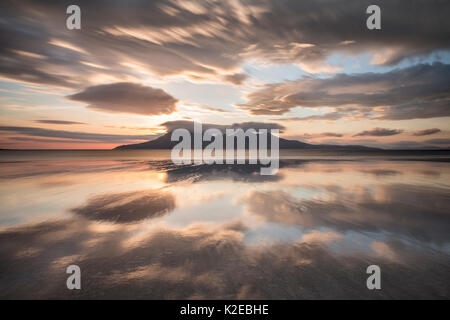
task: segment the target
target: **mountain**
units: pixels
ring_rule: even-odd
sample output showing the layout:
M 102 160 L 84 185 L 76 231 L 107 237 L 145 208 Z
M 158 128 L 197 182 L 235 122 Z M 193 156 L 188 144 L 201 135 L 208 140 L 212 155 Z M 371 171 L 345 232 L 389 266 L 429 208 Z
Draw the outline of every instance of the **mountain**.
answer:
M 380 150 L 375 148 L 358 145 L 332 145 L 318 144 L 320 145 L 310 144 L 306 143 L 295 140 L 291 140 L 279 138 L 279 149 L 301 149 L 324 150 Z M 154 140 L 142 143 L 137 144 L 123 145 L 116 147 L 115 150 L 129 150 L 162 149 L 172 149 L 180 141 L 171 141 L 171 132 L 169 132 Z M 207 141 L 203 143 L 203 149 L 211 142 Z M 270 138 L 268 138 L 268 148 L 270 148 Z M 225 134 L 222 139 L 225 143 Z M 248 147 L 246 141 L 246 149 Z

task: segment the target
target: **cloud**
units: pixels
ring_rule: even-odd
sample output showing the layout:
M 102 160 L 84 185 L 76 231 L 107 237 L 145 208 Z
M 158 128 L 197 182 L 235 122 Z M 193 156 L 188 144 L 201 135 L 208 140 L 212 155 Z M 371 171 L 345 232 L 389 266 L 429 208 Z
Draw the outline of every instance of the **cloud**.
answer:
M 441 130 L 437 128 L 430 128 L 432 129 L 427 129 L 418 131 L 413 133 L 414 136 L 423 136 L 435 134 L 441 132 Z
M 202 129 L 205 130 L 212 128 L 215 128 L 223 131 L 227 129 L 235 129 L 240 128 L 244 130 L 253 129 L 257 130 L 264 129 L 270 130 L 273 129 L 277 129 L 281 132 L 285 131 L 285 127 L 281 125 L 276 123 L 256 122 L 243 122 L 241 123 L 234 123 L 230 125 L 223 125 L 207 123 L 202 123 Z M 192 131 L 194 127 L 194 121 L 177 120 L 175 121 L 168 121 L 159 125 L 166 128 L 169 132 L 179 128 L 183 128 Z
M 56 120 L 33 120 L 38 123 L 49 124 L 66 125 L 73 125 L 80 124 L 84 124 L 86 123 L 70 121 Z
M 248 77 L 247 75 L 240 73 L 235 73 L 237 74 L 233 74 L 224 76 L 224 80 L 231 83 L 236 85 L 240 85 L 245 82 L 245 81 Z
M 327 137 L 343 137 L 344 135 L 339 133 L 327 132 L 322 132 L 324 133 L 319 133 L 309 134 L 307 133 L 303 134 L 303 138 L 308 139 L 320 138 Z
M 329 121 L 341 119 L 345 114 L 340 112 L 332 112 L 321 115 L 314 115 L 303 117 L 294 117 L 283 120 L 292 121 L 309 121 L 322 120 Z
M 383 120 L 399 120 L 450 116 L 450 93 L 448 89 L 448 82 L 450 75 L 450 65 L 439 63 L 432 64 L 421 64 L 401 69 L 395 69 L 389 72 L 383 73 L 338 74 L 332 77 L 324 78 L 308 77 L 295 81 L 289 81 L 266 85 L 261 89 L 250 93 L 247 97 L 247 102 L 237 106 L 255 115 L 281 115 L 296 107 L 313 108 L 330 107 L 335 111 L 324 115 L 316 115 L 294 119 L 299 120 L 335 120 L 345 116 L 368 117 Z
M 97 141 L 81 140 L 73 140 L 53 139 L 41 139 L 37 138 L 19 137 L 10 137 L 9 140 L 21 141 L 28 142 L 50 143 L 98 143 Z
M 280 130 L 282 133 L 285 129 L 285 127 L 279 124 L 275 123 L 255 122 L 242 122 L 240 123 L 235 123 L 231 125 L 231 128 L 240 128 L 244 130 L 253 129 L 259 130 L 261 129 L 265 129 L 269 130 L 274 129 Z
M 152 115 L 169 114 L 175 111 L 177 100 L 163 90 L 141 85 L 140 84 L 121 82 L 123 83 L 116 83 L 89 87 L 78 93 L 68 96 L 67 98 L 74 101 L 89 103 L 88 107 L 95 110 L 109 112 L 128 113 L 144 115 Z
M 98 84 L 98 78 L 105 77 L 123 81 L 138 77 L 137 73 L 151 73 L 163 76 L 181 75 L 195 79 L 208 79 L 216 81 L 233 72 L 249 58 L 276 63 L 291 63 L 299 65 L 308 72 L 336 72 L 340 67 L 326 62 L 332 54 L 354 55 L 361 53 L 374 54 L 373 64 L 394 65 L 408 58 L 422 57 L 450 47 L 444 30 L 448 30 L 450 25 L 447 15 L 450 4 L 441 1 L 438 5 L 425 1 L 416 1 L 411 5 L 402 0 L 378 1 L 383 10 L 382 21 L 383 27 L 375 33 L 365 27 L 365 10 L 372 2 L 364 0 L 344 0 L 321 2 L 310 0 L 269 0 L 262 2 L 251 0 L 239 0 L 230 2 L 201 0 L 191 1 L 135 1 L 132 7 L 124 2 L 117 1 L 106 6 L 103 2 L 81 0 L 77 3 L 85 13 L 82 20 L 82 32 L 68 32 L 65 27 L 65 13 L 61 14 L 62 6 L 52 2 L 17 0 L 13 5 L 7 2 L 2 3 L 1 11 L 3 16 L 0 26 L 0 74 L 4 77 L 27 83 L 44 84 L 74 88 Z M 416 22 L 420 20 L 420 28 L 416 28 Z
M 149 135 L 130 135 L 108 134 L 89 133 L 83 132 L 79 132 L 59 130 L 55 130 L 32 127 L 0 126 L 0 131 L 10 132 L 14 132 L 20 134 L 33 137 L 45 137 L 58 138 L 71 139 L 82 140 L 87 141 L 87 140 L 107 142 L 121 142 L 141 140 L 149 140 L 155 136 Z
M 314 115 L 303 117 L 299 117 L 279 118 L 275 118 L 271 120 L 280 121 L 284 121 L 288 122 L 297 121 L 305 121 L 307 122 L 319 120 L 330 121 L 337 120 L 342 118 L 346 115 L 345 114 L 340 112 L 331 112 L 320 115 Z
M 223 113 L 228 112 L 229 112 L 229 111 L 221 109 L 215 108 L 209 106 L 203 105 L 205 106 L 201 106 L 201 110 L 202 109 L 210 111 Z
M 399 134 L 403 132 L 403 130 L 392 129 L 378 128 L 374 128 L 369 130 L 363 131 L 353 136 L 376 136 L 380 137 L 385 136 L 391 136 Z
M 449 99 L 447 94 L 442 94 L 443 98 L 441 101 L 440 99 L 433 101 L 419 101 L 415 100 L 404 104 L 394 106 L 385 110 L 385 111 L 380 113 L 380 115 L 376 120 L 398 120 L 421 119 L 431 118 L 446 117 L 450 117 Z M 434 94 L 431 91 L 430 94 Z

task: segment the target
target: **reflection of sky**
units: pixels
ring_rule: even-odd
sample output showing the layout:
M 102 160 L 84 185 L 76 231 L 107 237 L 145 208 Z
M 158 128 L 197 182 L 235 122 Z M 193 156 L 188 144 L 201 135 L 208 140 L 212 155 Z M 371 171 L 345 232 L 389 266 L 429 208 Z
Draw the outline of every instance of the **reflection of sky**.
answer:
M 301 228 L 292 226 L 286 226 L 275 223 L 269 222 L 257 227 L 252 229 L 246 232 L 244 239 L 245 243 L 256 245 L 263 243 L 278 242 L 294 242 L 300 238 L 303 233 Z
M 212 275 L 199 270 L 197 264 L 203 262 L 224 282 L 234 273 L 263 272 L 266 259 L 272 260 L 266 268 L 278 268 L 273 264 L 277 260 L 293 278 L 297 278 L 296 264 L 313 279 L 317 264 L 330 260 L 338 268 L 360 268 L 362 262 L 375 261 L 395 272 L 399 263 L 414 276 L 430 263 L 436 263 L 434 273 L 448 276 L 450 247 L 449 188 L 450 168 L 446 162 L 396 161 L 317 161 L 293 163 L 280 169 L 279 180 L 255 181 L 244 172 L 239 173 L 241 179 L 236 179 L 236 172 L 202 173 L 202 167 L 194 173 L 179 168 L 174 179 L 170 170 L 151 162 L 106 160 L 102 161 L 33 161 L 0 165 L 0 225 L 0 250 L 3 265 L 25 263 L 10 278 L 14 279 L 34 263 L 53 266 L 76 261 L 96 265 L 97 271 L 107 277 L 117 273 L 122 285 L 133 285 L 134 277 L 152 282 L 162 267 L 173 271 L 167 283 L 180 283 L 195 291 L 178 271 L 180 267 L 208 278 Z M 229 274 L 218 264 L 229 261 L 235 269 Z M 259 294 L 244 291 L 244 297 L 257 297 L 264 292 L 263 288 L 254 288 Z M 225 284 L 223 290 L 236 297 L 234 289 Z M 99 256 L 104 249 L 111 254 L 104 261 Z M 49 276 L 53 269 L 40 271 Z M 408 265 L 412 261 L 422 267 Z M 193 297 L 192 292 L 181 297 Z M 280 297 L 288 292 L 279 291 Z M 103 267 L 106 262 L 114 266 Z M 411 287 L 412 293 L 420 289 Z

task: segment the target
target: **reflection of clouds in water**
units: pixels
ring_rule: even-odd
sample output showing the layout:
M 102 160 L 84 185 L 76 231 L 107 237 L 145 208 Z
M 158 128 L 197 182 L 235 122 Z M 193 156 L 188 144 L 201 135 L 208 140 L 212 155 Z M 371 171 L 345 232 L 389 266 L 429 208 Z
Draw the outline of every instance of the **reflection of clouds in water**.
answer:
M 104 160 L 100 161 L 54 161 L 42 161 L 42 163 L 34 161 L 19 161 L 11 164 L 11 163 L 0 162 L 0 178 L 5 179 L 16 179 L 20 178 L 59 175 L 62 175 L 74 173 L 79 174 L 121 171 L 126 170 L 130 170 L 137 167 L 139 163 L 135 161 L 108 161 Z M 80 183 L 80 181 L 75 181 L 74 179 L 73 183 Z
M 395 261 L 397 260 L 397 256 L 395 251 L 387 244 L 383 242 L 378 241 L 374 241 L 370 244 L 371 248 L 375 253 L 375 254 L 379 256 L 384 257 L 389 260 Z
M 6 231 L 0 233 L 0 272 L 9 276 L 2 278 L 1 298 L 169 298 L 248 298 L 287 299 L 310 298 L 379 298 L 383 297 L 408 298 L 448 297 L 449 260 L 445 256 L 429 254 L 413 247 L 403 250 L 395 241 L 374 245 L 375 254 L 341 255 L 331 253 L 321 243 L 338 239 L 337 233 L 311 231 L 300 243 L 283 243 L 260 246 L 246 246 L 243 241 L 243 234 L 246 229 L 239 221 L 228 225 L 187 228 L 183 230 L 162 230 L 150 232 L 138 247 L 122 248 L 119 244 L 130 236 L 125 225 L 118 225 L 109 232 L 100 233 L 94 232 L 90 225 L 99 223 L 78 218 L 38 224 Z M 367 291 L 365 268 L 370 264 L 380 264 L 385 280 L 382 291 Z M 65 269 L 70 263 L 81 266 L 83 287 L 81 291 L 68 291 L 65 286 Z M 32 245 L 35 250 L 33 254 L 17 256 L 16 251 Z M 91 247 L 83 244 L 93 239 L 97 239 Z M 395 260 L 385 254 L 390 251 L 395 253 Z M 420 283 L 417 279 L 417 270 L 421 274 Z M 55 238 L 54 234 L 62 234 Z
M 89 219 L 101 221 L 111 221 L 121 223 L 127 223 L 139 221 L 150 218 L 154 218 L 163 216 L 175 208 L 175 197 L 169 191 L 162 189 L 154 190 L 138 191 L 122 193 L 97 195 L 89 199 L 85 205 L 72 209 L 72 212 L 86 217 Z
M 432 177 L 439 178 L 441 174 L 440 172 L 432 170 L 421 170 L 420 172 L 424 175 Z
M 229 180 L 243 182 L 273 182 L 281 180 L 282 176 L 281 174 L 271 175 L 261 175 L 259 170 L 263 167 L 267 167 L 257 164 L 215 164 L 209 165 L 205 164 L 195 165 L 196 164 L 178 166 L 166 161 L 161 161 L 157 162 L 152 162 L 152 167 L 160 170 L 164 170 L 166 174 L 166 183 L 175 183 L 181 181 L 189 181 L 195 183 L 195 182 L 221 180 Z M 287 163 L 280 162 L 280 168 Z
M 377 177 L 389 176 L 393 176 L 398 175 L 403 173 L 401 172 L 396 170 L 378 169 L 373 169 L 371 170 L 362 170 L 362 172 L 366 173 L 371 174 Z
M 374 192 L 364 191 L 357 193 L 338 187 L 326 188 L 329 193 L 336 193 L 327 200 L 315 199 L 297 199 L 287 192 L 278 190 L 272 191 L 254 191 L 249 193 L 243 201 L 249 213 L 262 217 L 267 221 L 279 223 L 286 225 L 296 225 L 307 228 L 327 227 L 339 230 L 366 231 L 386 231 L 405 235 L 417 240 L 441 244 L 450 242 L 449 228 L 450 224 L 450 196 L 447 190 L 436 188 L 402 185 L 379 185 Z
M 306 234 L 304 234 L 300 240 L 301 243 L 330 243 L 341 240 L 342 239 L 342 235 L 336 232 L 332 231 L 326 231 L 312 230 L 312 231 Z
M 46 174 L 33 175 L 32 165 L 26 170 L 32 179 L 16 176 L 20 168 L 4 169 L 3 173 L 11 173 L 13 178 L 3 185 L 3 190 L 26 190 L 25 194 L 42 201 L 29 204 L 45 211 L 59 199 L 72 199 L 67 205 L 57 207 L 57 219 L 0 230 L 0 297 L 13 298 L 257 298 L 279 299 L 318 298 L 445 298 L 450 296 L 450 259 L 446 251 L 450 242 L 449 221 L 448 164 L 410 162 L 397 165 L 393 162 L 288 161 L 281 164 L 278 176 L 261 177 L 258 166 L 192 166 L 176 167 L 165 161 L 141 162 L 81 163 L 68 174 L 44 164 L 39 164 L 36 170 Z M 65 268 L 70 264 L 79 264 L 82 270 L 83 289 L 79 292 L 68 292 L 65 285 L 66 277 Z M 379 264 L 383 274 L 383 290 L 379 292 L 368 291 L 365 285 L 368 264 Z M 22 209 L 13 201 L 4 201 L 4 212 L 17 208 L 33 217 L 28 207 Z M 62 186 L 68 179 L 77 182 L 69 188 Z M 74 208 L 71 214 L 62 215 L 62 208 Z M 51 188 L 41 188 L 47 182 L 56 182 Z M 90 194 L 97 195 L 80 204 Z

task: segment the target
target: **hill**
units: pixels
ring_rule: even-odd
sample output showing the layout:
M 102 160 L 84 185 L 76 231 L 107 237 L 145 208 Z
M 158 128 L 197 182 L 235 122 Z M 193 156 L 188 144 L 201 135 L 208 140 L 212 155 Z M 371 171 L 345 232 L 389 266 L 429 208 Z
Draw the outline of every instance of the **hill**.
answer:
M 365 146 L 357 145 L 338 145 L 316 144 L 310 144 L 303 142 L 295 140 L 290 140 L 282 138 L 279 138 L 279 149 L 301 149 L 324 150 L 378 150 L 380 149 Z M 172 149 L 175 145 L 179 143 L 178 141 L 171 141 L 171 136 L 172 132 L 169 132 L 154 140 L 141 143 L 137 144 L 123 145 L 116 147 L 115 150 L 125 150 L 129 149 L 134 150 L 157 149 Z M 204 148 L 211 142 L 203 142 L 203 148 Z M 268 148 L 270 148 L 270 139 L 268 139 Z M 225 141 L 225 134 L 222 140 Z M 246 147 L 247 149 L 247 142 Z

